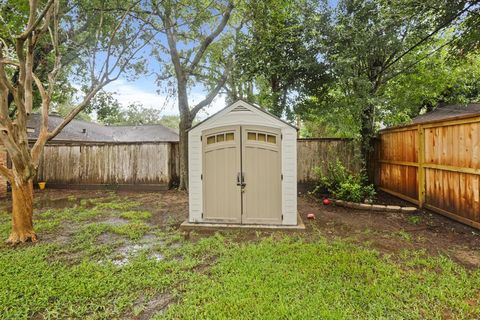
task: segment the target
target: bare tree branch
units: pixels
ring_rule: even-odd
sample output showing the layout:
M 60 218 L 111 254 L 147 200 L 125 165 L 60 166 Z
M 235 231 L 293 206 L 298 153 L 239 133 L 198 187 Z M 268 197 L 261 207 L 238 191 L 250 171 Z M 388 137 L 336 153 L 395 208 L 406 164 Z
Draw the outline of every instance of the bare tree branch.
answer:
M 479 2 L 477 1 L 473 1 L 470 5 L 465 8 L 443 23 L 438 26 L 430 33 L 421 39 L 389 63 L 384 67 L 384 71 L 390 67 L 400 60 L 405 56 L 424 43 L 434 36 L 436 34 L 445 28 L 449 25 L 456 19 L 466 12 L 473 6 Z
M 81 103 L 80 103 L 72 110 L 70 112 L 64 119 L 53 131 L 48 134 L 48 140 L 52 139 L 60 133 L 63 128 L 71 122 L 88 104 L 95 95 L 99 91 L 109 83 L 113 80 L 106 80 L 101 83 L 96 85 L 84 98 Z
M 30 8 L 29 21 L 28 21 L 26 30 L 17 37 L 17 39 L 24 40 L 26 40 L 31 33 L 35 30 L 49 10 L 50 10 L 51 5 L 56 1 L 54 0 L 49 0 L 46 4 L 44 8 L 38 17 L 36 17 L 36 12 L 38 5 L 38 1 L 36 0 L 30 0 Z
M 226 11 L 225 11 L 221 20 L 218 26 L 214 29 L 212 33 L 205 38 L 201 44 L 194 58 L 188 68 L 189 72 L 193 71 L 201 60 L 204 54 L 208 47 L 215 39 L 223 31 L 227 24 L 230 17 L 231 13 L 234 8 L 234 4 L 231 2 L 229 2 Z
M 192 117 L 193 117 L 202 109 L 211 103 L 225 84 L 225 83 L 228 78 L 229 73 L 229 69 L 226 69 L 223 75 L 219 80 L 214 88 L 209 93 L 206 98 L 197 104 L 191 111 Z
M 5 165 L 0 165 L 0 175 L 2 175 L 10 181 L 12 181 L 14 179 L 13 175 L 12 170 L 7 168 Z

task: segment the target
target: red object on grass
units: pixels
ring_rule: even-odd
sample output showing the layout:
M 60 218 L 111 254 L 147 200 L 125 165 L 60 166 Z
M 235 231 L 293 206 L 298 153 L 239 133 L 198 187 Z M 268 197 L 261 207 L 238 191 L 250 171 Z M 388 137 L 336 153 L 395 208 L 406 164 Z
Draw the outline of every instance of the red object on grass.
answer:
M 324 198 L 323 200 L 323 204 L 326 205 L 330 205 L 331 203 L 331 202 L 328 198 Z
M 307 218 L 310 219 L 315 219 L 315 215 L 313 213 L 309 213 L 308 215 L 307 213 Z

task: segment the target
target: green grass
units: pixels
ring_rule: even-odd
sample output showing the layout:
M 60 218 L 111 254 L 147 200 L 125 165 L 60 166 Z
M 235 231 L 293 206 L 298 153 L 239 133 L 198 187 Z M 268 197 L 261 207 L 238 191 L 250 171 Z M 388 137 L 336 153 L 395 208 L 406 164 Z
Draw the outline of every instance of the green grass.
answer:
M 117 267 L 111 263 L 101 264 L 86 258 L 77 264 L 71 265 L 55 261 L 49 261 L 49 257 L 56 254 L 57 247 L 45 245 L 39 245 L 25 249 L 2 252 L 0 259 L 0 267 L 2 271 L 0 275 L 0 313 L 3 319 L 27 319 L 39 312 L 46 318 L 110 319 L 119 316 L 132 307 L 141 296 L 151 297 L 157 292 L 168 290 L 179 281 L 186 278 L 191 269 L 195 264 L 195 260 L 179 261 L 173 259 L 168 261 L 155 261 L 142 254 L 133 259 L 125 267 Z
M 469 271 L 443 256 L 432 257 L 421 251 L 404 251 L 400 254 L 383 256 L 376 251 L 357 245 L 346 239 L 333 241 L 322 238 L 319 230 L 293 237 L 279 233 L 269 236 L 258 232 L 254 241 L 236 242 L 241 233 L 235 232 L 207 236 L 191 235 L 191 240 L 186 240 L 181 233 L 167 225 L 163 228 L 149 223 L 152 214 L 142 208 L 140 203 L 131 199 L 121 199 L 113 192 L 102 198 L 84 200 L 68 197 L 65 209 L 36 210 L 34 218 L 37 231 L 45 239 L 34 245 L 23 245 L 12 249 L 0 243 L 0 314 L 2 319 L 28 319 L 36 317 L 47 319 L 103 319 L 130 318 L 142 312 L 153 298 L 161 294 L 171 294 L 173 302 L 165 312 L 155 315 L 156 319 L 399 319 L 480 318 L 480 270 Z M 0 210 L 0 237 L 7 238 L 10 227 L 10 215 Z M 406 241 L 408 233 L 400 231 L 394 235 Z M 121 248 L 131 248 L 126 254 Z M 375 234 L 374 230 L 369 230 L 368 234 Z
M 418 216 L 411 216 L 407 218 L 408 222 L 412 224 L 416 225 L 422 222 L 422 217 Z
M 448 315 L 459 319 L 480 317 L 480 305 L 473 306 L 468 302 L 478 297 L 480 285 L 480 272 L 469 273 L 448 259 L 426 257 L 422 255 L 406 256 L 401 264 L 382 258 L 376 251 L 364 249 L 341 241 L 330 243 L 323 240 L 313 243 L 287 239 L 279 242 L 268 239 L 259 243 L 241 245 L 226 251 L 209 273 L 199 275 L 185 287 L 183 301 L 170 308 L 167 317 L 174 319 L 380 319 L 418 319 L 423 318 L 438 319 Z
M 121 219 L 122 218 L 132 220 L 146 220 L 150 219 L 152 215 L 150 212 L 146 211 L 127 211 L 120 214 Z
M 144 211 L 132 211 L 142 205 L 138 202 L 120 199 L 111 193 L 107 198 L 81 201 L 79 205 L 70 203 L 77 200 L 68 196 L 65 209 L 38 210 L 34 216 L 34 222 L 37 232 L 44 238 L 53 239 L 49 241 L 42 240 L 36 245 L 24 245 L 12 248 L 0 243 L 0 319 L 30 319 L 38 314 L 47 319 L 110 319 L 140 312 L 154 295 L 164 292 L 174 292 L 175 288 L 192 277 L 195 267 L 216 253 L 212 248 L 223 247 L 224 239 L 217 237 L 210 237 L 193 244 L 187 243 L 183 246 L 172 248 L 167 244 L 183 242 L 183 237 L 177 232 L 170 232 L 144 222 L 151 217 L 151 213 Z M 0 236 L 5 239 L 10 231 L 10 213 L 0 211 Z M 148 232 L 158 237 L 143 247 L 145 241 L 141 239 Z M 99 241 L 99 236 L 111 234 L 119 236 L 105 243 Z M 127 254 L 117 251 L 118 247 L 141 248 Z M 119 258 L 128 258 L 125 264 L 115 266 L 115 260 Z M 56 242 L 58 237 L 68 233 L 67 242 Z M 128 223 L 108 223 L 109 219 L 118 220 L 127 219 Z M 165 258 L 161 260 L 152 258 L 153 253 L 161 253 Z

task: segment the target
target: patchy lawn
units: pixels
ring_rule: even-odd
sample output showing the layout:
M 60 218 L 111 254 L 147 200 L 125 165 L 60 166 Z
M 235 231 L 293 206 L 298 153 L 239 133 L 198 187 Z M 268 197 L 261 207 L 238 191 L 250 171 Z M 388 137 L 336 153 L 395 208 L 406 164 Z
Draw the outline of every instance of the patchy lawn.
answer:
M 307 197 L 299 197 L 299 211 L 304 216 L 311 211 L 317 214 L 316 221 L 306 221 L 307 233 L 271 233 L 250 231 L 213 233 L 207 232 L 183 234 L 176 229 L 187 216 L 187 195 L 173 191 L 154 193 L 63 191 L 48 190 L 37 193 L 34 218 L 40 241 L 37 245 L 23 245 L 13 248 L 0 243 L 0 312 L 2 319 L 54 319 L 59 318 L 124 319 L 211 319 L 406 318 L 480 318 L 480 270 L 478 263 L 480 237 L 474 230 L 429 213 L 410 215 L 369 213 L 322 206 Z M 7 238 L 9 230 L 9 201 L 0 202 L 0 237 Z

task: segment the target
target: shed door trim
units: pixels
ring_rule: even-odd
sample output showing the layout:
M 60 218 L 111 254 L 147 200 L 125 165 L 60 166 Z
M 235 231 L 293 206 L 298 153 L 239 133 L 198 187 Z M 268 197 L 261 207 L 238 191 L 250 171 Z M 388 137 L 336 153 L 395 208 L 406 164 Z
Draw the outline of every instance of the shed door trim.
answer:
M 203 196 L 202 203 L 203 211 L 202 218 L 203 222 L 222 223 L 267 224 L 282 224 L 282 195 L 283 183 L 282 179 L 281 130 L 274 128 L 262 126 L 226 126 L 207 130 L 202 133 L 202 154 L 203 162 L 202 180 Z
M 241 223 L 241 199 L 240 195 L 241 187 L 236 184 L 237 175 L 241 172 L 241 149 L 240 145 L 241 133 L 240 126 L 226 126 L 204 131 L 202 134 L 202 166 L 203 210 L 203 221 L 208 222 Z
M 242 126 L 242 150 L 241 154 L 242 160 L 242 171 L 245 175 L 245 186 L 242 193 L 242 223 L 247 224 L 282 224 L 282 192 L 283 184 L 282 180 L 281 145 L 281 130 L 275 128 L 263 126 Z

